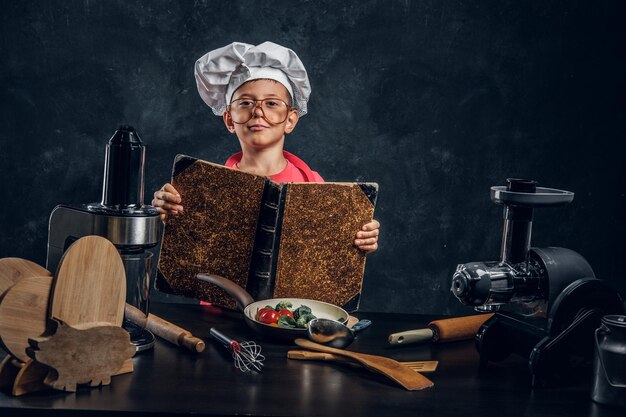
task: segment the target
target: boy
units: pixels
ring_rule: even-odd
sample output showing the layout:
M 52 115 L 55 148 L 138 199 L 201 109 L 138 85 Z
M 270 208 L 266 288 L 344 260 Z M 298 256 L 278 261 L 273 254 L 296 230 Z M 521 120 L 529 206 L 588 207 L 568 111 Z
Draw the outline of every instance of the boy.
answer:
M 307 103 L 311 90 L 306 70 L 297 55 L 291 50 L 270 42 L 265 42 L 257 46 L 236 42 L 210 52 L 198 59 L 195 65 L 195 75 L 199 94 L 216 115 L 222 116 L 227 130 L 238 137 L 242 151 L 230 157 L 226 162 L 226 166 L 246 172 L 268 177 L 277 182 L 324 182 L 323 178 L 294 155 L 283 150 L 286 135 L 293 131 L 300 117 L 307 113 Z M 167 215 L 176 215 L 183 211 L 181 196 L 169 182 L 155 193 L 152 203 L 161 214 L 162 221 L 166 220 Z M 373 220 L 356 233 L 355 245 L 367 253 L 376 251 L 380 224 Z

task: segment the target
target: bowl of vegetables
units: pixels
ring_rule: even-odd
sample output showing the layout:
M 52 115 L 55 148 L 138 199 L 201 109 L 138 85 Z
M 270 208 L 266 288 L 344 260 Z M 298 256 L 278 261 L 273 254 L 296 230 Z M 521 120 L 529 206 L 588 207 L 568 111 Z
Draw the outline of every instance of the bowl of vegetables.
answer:
M 316 300 L 297 298 L 279 298 L 256 301 L 242 287 L 223 277 L 206 274 L 197 274 L 197 279 L 217 285 L 235 299 L 237 306 L 244 314 L 245 320 L 249 326 L 262 336 L 281 341 L 292 342 L 297 338 L 307 338 L 308 323 L 315 318 L 323 318 L 335 320 L 345 324 L 349 316 L 347 312 L 339 306 Z

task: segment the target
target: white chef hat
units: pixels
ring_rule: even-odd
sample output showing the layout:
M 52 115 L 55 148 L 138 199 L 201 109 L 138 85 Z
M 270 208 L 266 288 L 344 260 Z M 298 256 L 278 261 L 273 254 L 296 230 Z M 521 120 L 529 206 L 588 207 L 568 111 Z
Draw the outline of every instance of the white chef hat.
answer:
M 202 99 L 213 111 L 215 115 L 222 115 L 230 101 L 235 90 L 247 81 L 257 79 L 271 79 L 279 82 L 286 87 L 291 96 L 293 106 L 302 117 L 307 111 L 307 103 L 311 90 L 306 70 L 303 64 L 294 51 L 284 47 L 268 41 L 256 46 L 240 42 L 236 42 L 221 48 L 209 52 L 196 61 L 194 71 L 198 90 Z

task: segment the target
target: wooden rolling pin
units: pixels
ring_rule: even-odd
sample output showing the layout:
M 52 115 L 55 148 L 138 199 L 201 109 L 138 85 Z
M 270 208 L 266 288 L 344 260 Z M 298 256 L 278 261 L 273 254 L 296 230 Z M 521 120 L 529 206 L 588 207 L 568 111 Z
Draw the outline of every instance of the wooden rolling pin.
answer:
M 492 317 L 492 313 L 454 318 L 431 321 L 426 328 L 406 331 L 389 335 L 388 340 L 389 344 L 394 345 L 408 344 L 424 342 L 450 342 L 470 339 L 474 338 L 482 324 Z
M 125 318 L 139 326 L 144 327 L 156 335 L 176 345 L 184 347 L 193 352 L 201 353 L 205 348 L 205 342 L 201 339 L 194 336 L 188 331 L 153 314 L 150 314 L 146 317 L 142 311 L 131 305 L 125 304 Z

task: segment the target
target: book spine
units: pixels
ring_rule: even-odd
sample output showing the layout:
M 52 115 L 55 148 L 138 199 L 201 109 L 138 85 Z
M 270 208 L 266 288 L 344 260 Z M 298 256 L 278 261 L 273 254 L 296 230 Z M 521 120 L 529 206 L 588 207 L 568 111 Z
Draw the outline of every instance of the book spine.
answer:
M 278 254 L 285 197 L 287 188 L 286 184 L 278 184 L 268 179 L 265 187 L 258 222 L 247 287 L 247 291 L 257 300 L 273 298 L 273 294 Z

